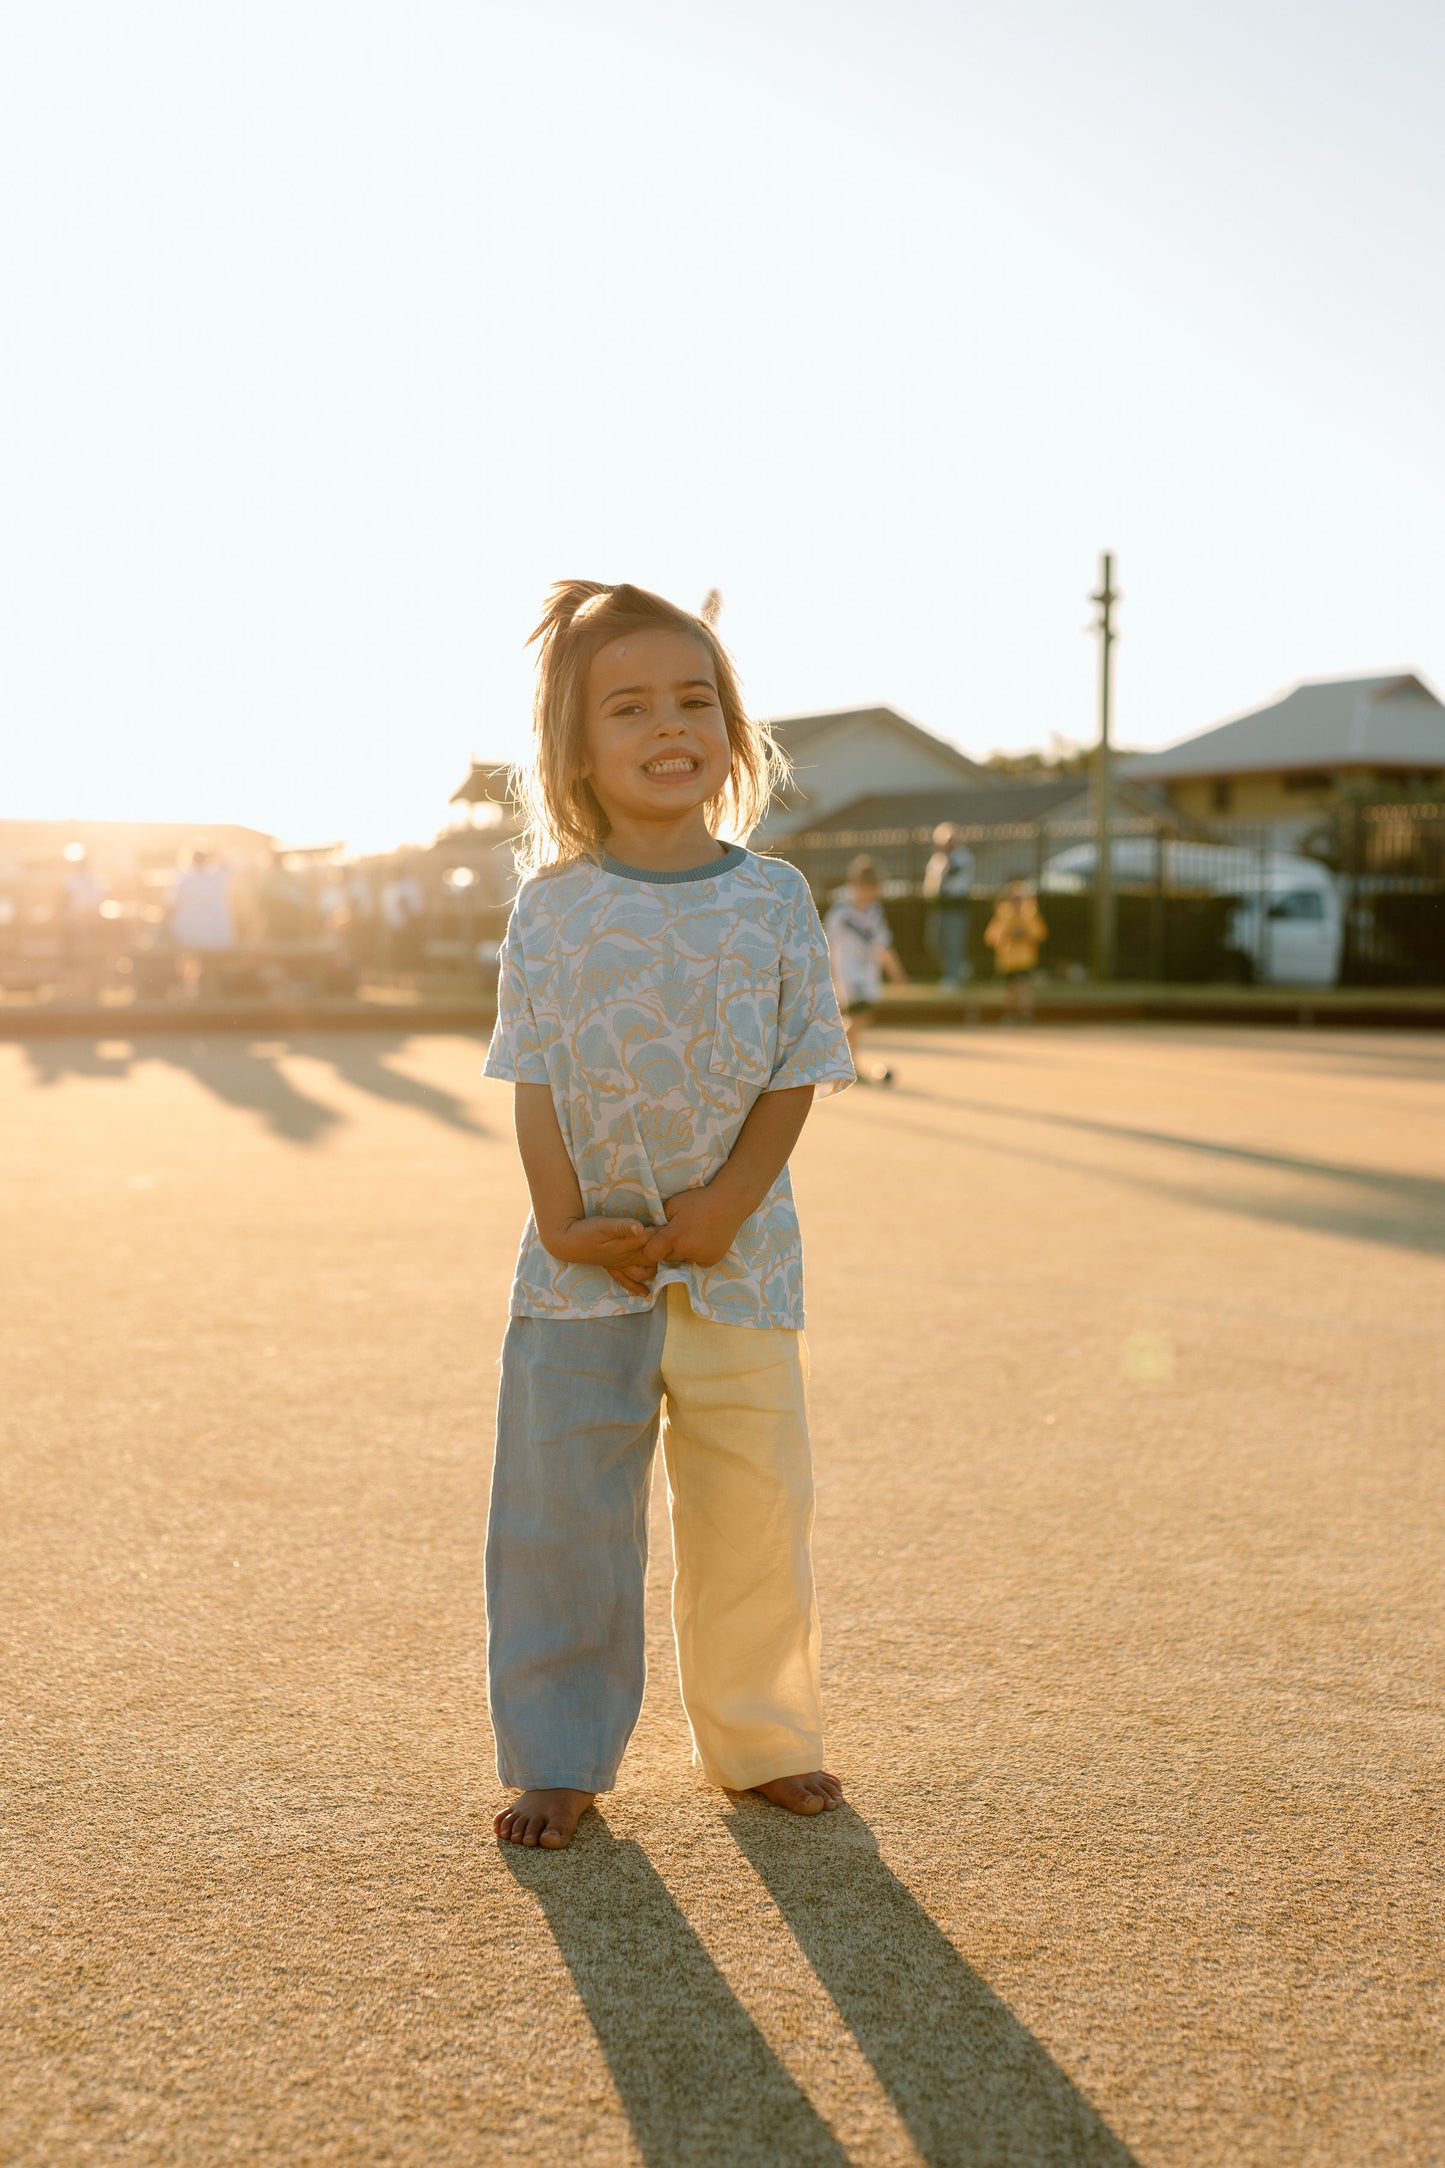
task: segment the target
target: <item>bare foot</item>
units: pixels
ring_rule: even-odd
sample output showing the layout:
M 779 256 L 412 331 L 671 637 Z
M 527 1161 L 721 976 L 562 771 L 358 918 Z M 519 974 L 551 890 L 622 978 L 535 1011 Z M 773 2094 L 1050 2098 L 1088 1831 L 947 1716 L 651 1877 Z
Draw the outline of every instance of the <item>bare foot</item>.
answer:
M 589 1792 L 563 1788 L 527 1789 L 511 1806 L 501 1809 L 494 1818 L 494 1829 L 499 1841 L 552 1849 L 563 1848 L 570 1844 L 581 1816 L 592 1805 L 595 1795 Z
M 808 1816 L 835 1809 L 843 1802 L 842 1786 L 837 1778 L 824 1771 L 813 1771 L 801 1775 L 778 1778 L 753 1787 L 757 1793 L 793 1813 Z

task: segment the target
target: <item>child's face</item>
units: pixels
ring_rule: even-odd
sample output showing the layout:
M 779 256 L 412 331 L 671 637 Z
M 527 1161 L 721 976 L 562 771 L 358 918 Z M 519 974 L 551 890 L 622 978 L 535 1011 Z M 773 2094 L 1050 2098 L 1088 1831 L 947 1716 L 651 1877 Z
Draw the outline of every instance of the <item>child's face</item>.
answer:
M 850 900 L 860 909 L 867 909 L 878 900 L 880 893 L 879 885 L 876 880 L 869 879 L 863 880 L 855 879 L 849 883 Z
M 602 808 L 614 824 L 618 816 L 648 820 L 687 815 L 714 797 L 725 787 L 731 768 L 731 751 L 710 652 L 702 642 L 683 632 L 659 628 L 625 635 L 601 648 L 593 659 L 588 674 L 583 775 L 590 781 Z

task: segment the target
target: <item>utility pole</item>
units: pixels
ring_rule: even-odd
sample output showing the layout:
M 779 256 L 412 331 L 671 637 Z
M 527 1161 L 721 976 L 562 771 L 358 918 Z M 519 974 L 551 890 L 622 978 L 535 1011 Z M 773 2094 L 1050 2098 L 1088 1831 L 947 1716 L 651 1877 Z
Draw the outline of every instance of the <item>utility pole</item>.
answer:
M 1107 980 L 1113 977 L 1115 958 L 1115 905 L 1112 866 L 1111 816 L 1112 812 L 1112 648 L 1117 636 L 1113 621 L 1113 607 L 1122 598 L 1113 585 L 1114 554 L 1105 552 L 1101 557 L 1100 589 L 1089 598 L 1098 608 L 1099 615 L 1094 630 L 1099 634 L 1099 736 L 1092 760 L 1091 807 L 1095 852 L 1092 958 L 1095 979 Z

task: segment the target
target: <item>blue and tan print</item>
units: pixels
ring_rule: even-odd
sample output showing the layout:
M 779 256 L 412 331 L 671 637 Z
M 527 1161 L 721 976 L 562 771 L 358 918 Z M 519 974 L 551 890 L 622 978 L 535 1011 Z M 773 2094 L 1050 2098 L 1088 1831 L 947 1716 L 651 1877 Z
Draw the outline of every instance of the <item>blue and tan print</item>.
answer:
M 636 1217 L 661 1225 L 665 1197 L 709 1182 L 729 1157 L 746 1116 L 761 1092 L 813 1084 L 821 1097 L 852 1082 L 854 1073 L 831 982 L 822 930 L 803 876 L 784 863 L 733 849 L 716 872 L 697 878 L 650 879 L 586 859 L 529 879 L 517 897 L 502 954 L 497 1019 L 484 1070 L 490 1077 L 549 1086 L 588 1215 Z M 802 1249 L 786 1168 L 718 1265 L 663 1264 L 651 1297 L 631 1296 L 601 1268 L 563 1264 L 546 1254 L 530 1219 L 518 1255 L 511 1314 L 545 1318 L 600 1317 L 645 1311 L 669 1280 L 684 1283 L 697 1314 L 730 1324 L 799 1329 L 803 1323 Z

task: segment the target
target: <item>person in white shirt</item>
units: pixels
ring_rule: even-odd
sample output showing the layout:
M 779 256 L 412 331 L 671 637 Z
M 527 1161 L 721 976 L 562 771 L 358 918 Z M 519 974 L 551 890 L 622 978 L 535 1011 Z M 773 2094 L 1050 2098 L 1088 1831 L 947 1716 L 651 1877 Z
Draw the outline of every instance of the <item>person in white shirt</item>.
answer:
M 217 959 L 235 948 L 237 936 L 232 896 L 232 876 L 227 866 L 202 847 L 192 853 L 190 866 L 179 874 L 171 890 L 169 930 L 176 948 L 182 952 L 182 978 L 189 995 L 217 991 Z
M 897 956 L 881 900 L 881 884 L 874 860 L 862 855 L 849 865 L 846 890 L 832 905 L 823 923 L 829 950 L 831 972 L 859 1080 L 884 1084 L 893 1082 L 893 1072 L 886 1064 L 870 1072 L 858 1060 L 862 1038 L 875 1016 L 884 973 L 897 984 L 907 983 L 907 976 Z

